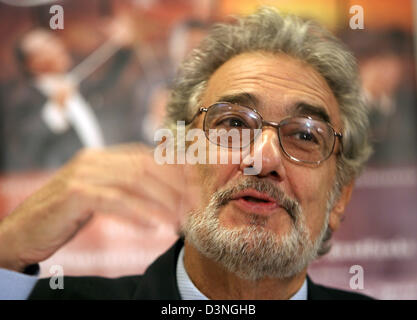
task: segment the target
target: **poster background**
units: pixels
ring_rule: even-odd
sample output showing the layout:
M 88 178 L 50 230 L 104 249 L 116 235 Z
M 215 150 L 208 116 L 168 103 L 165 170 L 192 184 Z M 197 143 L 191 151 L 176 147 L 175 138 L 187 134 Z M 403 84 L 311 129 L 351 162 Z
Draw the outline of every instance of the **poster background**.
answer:
M 372 95 L 372 120 L 375 152 L 362 176 L 358 180 L 341 229 L 335 236 L 332 251 L 310 267 L 309 273 L 316 282 L 349 290 L 350 268 L 355 265 L 363 266 L 364 273 L 364 289 L 360 291 L 382 299 L 417 299 L 417 169 L 416 130 L 417 116 L 416 93 L 415 35 L 416 4 L 412 0 L 394 1 L 339 1 L 335 0 L 317 1 L 264 1 L 242 0 L 193 1 L 153 0 L 134 1 L 96 0 L 74 0 L 56 2 L 63 6 L 65 14 L 65 29 L 54 31 L 65 43 L 76 65 L 107 41 L 106 34 L 102 32 L 104 26 L 121 13 L 127 13 L 135 22 L 136 42 L 127 49 L 129 57 L 116 72 L 113 65 L 118 63 L 116 53 L 85 80 L 86 87 L 112 79 L 117 79 L 109 90 L 88 92 L 88 101 L 94 105 L 113 106 L 104 126 L 109 138 L 109 144 L 133 141 L 151 143 L 143 121 L 159 105 L 156 101 L 172 78 L 178 56 L 187 51 L 187 38 L 178 38 L 177 27 L 184 21 L 199 21 L 205 27 L 232 14 L 249 14 L 262 4 L 273 5 L 283 11 L 317 19 L 341 37 L 358 58 L 365 86 Z M 176 240 L 176 235 L 171 225 L 161 225 L 152 230 L 115 216 L 98 214 L 74 239 L 42 264 L 42 277 L 50 276 L 49 269 L 52 264 L 62 265 L 66 275 L 100 275 L 112 277 L 143 272 L 150 263 Z M 0 181 L 0 218 L 6 216 L 27 196 L 42 185 L 64 161 L 45 164 L 29 157 L 24 168 L 15 168 L 8 158 L 9 142 L 15 138 L 6 128 L 8 119 L 16 115 L 21 98 L 27 93 L 29 80 L 16 61 L 15 50 L 16 41 L 26 33 L 37 27 L 49 28 L 49 8 L 51 4 L 33 7 L 16 7 L 0 3 L 0 111 L 2 135 L 0 139 L 2 174 Z M 360 30 L 349 29 L 349 7 L 360 4 L 364 9 L 365 28 Z M 69 158 L 77 147 L 68 150 Z M 129 114 L 124 119 L 118 114 Z

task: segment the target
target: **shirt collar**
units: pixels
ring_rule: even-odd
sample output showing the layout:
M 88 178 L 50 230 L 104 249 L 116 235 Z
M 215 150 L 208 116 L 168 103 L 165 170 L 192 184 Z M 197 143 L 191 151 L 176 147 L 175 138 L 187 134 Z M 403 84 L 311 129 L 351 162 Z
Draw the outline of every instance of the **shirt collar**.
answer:
M 176 271 L 177 283 L 182 300 L 210 300 L 197 289 L 189 277 L 185 269 L 184 262 L 184 247 L 182 247 L 178 257 Z M 302 286 L 289 300 L 307 300 L 307 280 L 305 280 Z

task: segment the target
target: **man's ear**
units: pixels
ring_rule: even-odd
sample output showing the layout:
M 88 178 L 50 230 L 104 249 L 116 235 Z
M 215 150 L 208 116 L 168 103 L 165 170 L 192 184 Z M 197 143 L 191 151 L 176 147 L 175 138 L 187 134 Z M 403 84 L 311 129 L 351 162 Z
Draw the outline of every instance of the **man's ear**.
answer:
M 351 182 L 343 187 L 341 191 L 341 194 L 339 198 L 335 204 L 330 214 L 329 221 L 329 226 L 333 232 L 337 230 L 338 229 L 343 218 L 346 205 L 349 203 L 353 189 L 355 180 L 352 180 Z

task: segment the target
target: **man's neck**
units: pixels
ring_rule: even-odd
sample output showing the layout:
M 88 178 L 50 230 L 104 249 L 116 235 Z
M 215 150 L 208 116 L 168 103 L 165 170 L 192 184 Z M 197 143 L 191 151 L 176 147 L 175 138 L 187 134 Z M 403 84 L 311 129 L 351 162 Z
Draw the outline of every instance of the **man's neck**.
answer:
M 258 281 L 253 281 L 245 280 L 232 273 L 227 271 L 223 266 L 216 262 L 209 259 L 203 255 L 189 243 L 185 240 L 184 266 L 187 272 L 194 285 L 206 296 L 210 299 L 241 299 L 252 300 L 256 299 L 275 300 L 283 300 L 290 299 L 301 287 L 305 281 L 306 273 L 306 269 L 302 272 L 293 277 L 285 279 L 262 279 Z

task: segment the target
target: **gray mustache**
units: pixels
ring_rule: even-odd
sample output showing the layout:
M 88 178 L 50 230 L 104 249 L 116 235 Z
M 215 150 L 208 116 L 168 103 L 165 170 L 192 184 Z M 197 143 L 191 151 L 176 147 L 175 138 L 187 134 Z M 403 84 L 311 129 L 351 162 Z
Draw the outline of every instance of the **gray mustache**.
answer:
M 231 187 L 216 193 L 216 198 L 217 196 L 219 206 L 223 206 L 233 199 L 236 194 L 247 189 L 253 189 L 259 192 L 267 194 L 268 196 L 272 198 L 281 206 L 287 211 L 294 221 L 296 221 L 300 213 L 299 207 L 299 203 L 295 200 L 288 196 L 284 191 L 269 180 L 262 180 L 256 177 L 248 177 L 242 181 Z

